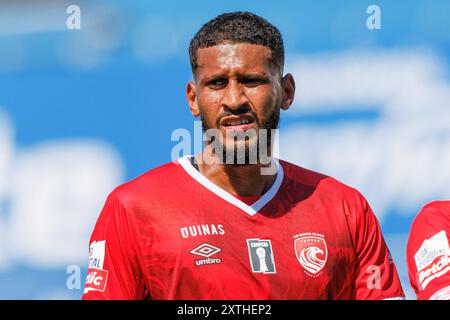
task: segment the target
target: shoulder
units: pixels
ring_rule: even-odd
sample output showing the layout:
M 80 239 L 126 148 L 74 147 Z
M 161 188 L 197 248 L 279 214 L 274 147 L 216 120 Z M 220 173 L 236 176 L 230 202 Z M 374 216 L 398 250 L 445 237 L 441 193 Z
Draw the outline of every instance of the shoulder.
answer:
M 427 204 L 421 209 L 416 217 L 416 218 L 425 217 L 431 215 L 442 215 L 446 216 L 450 218 L 450 201 L 434 201 Z
M 411 228 L 420 228 L 423 224 L 436 225 L 448 225 L 450 228 L 450 201 L 434 201 L 425 205 L 418 213 L 415 217 Z
M 408 254 L 414 253 L 419 246 L 427 239 L 430 239 L 442 233 L 450 233 L 450 201 L 434 201 L 425 205 L 419 212 L 413 220 L 410 230 L 407 243 L 407 248 Z
M 176 160 L 162 165 L 150 170 L 139 176 L 117 187 L 110 193 L 109 197 L 113 197 L 115 198 L 124 205 L 129 205 L 144 200 L 148 201 L 171 191 L 175 184 L 179 184 L 184 171 Z
M 415 217 L 412 223 L 408 241 L 408 244 L 414 244 L 416 240 L 420 240 L 423 238 L 427 238 L 431 236 L 438 231 L 445 231 L 450 232 L 450 201 L 434 201 L 425 205 L 419 212 Z
M 280 163 L 285 171 L 289 185 L 294 183 L 306 185 L 308 187 L 300 187 L 298 190 L 308 188 L 310 195 L 307 200 L 319 204 L 319 208 L 325 208 L 325 219 L 330 222 L 333 221 L 334 226 L 342 226 L 334 232 L 339 235 L 339 230 L 344 234 L 349 234 L 351 240 L 355 247 L 359 248 L 366 238 L 368 233 L 375 234 L 379 233 L 379 226 L 378 221 L 369 204 L 365 197 L 356 189 L 341 182 L 334 178 L 321 173 L 306 169 L 284 161 Z M 298 188 L 292 187 L 286 187 L 292 190 Z
M 292 182 L 300 184 L 313 189 L 317 192 L 324 193 L 330 196 L 338 196 L 348 198 L 362 197 L 358 190 L 350 186 L 343 183 L 332 177 L 294 164 L 283 160 L 279 160 L 280 164 L 283 168 L 284 174 L 286 179 Z

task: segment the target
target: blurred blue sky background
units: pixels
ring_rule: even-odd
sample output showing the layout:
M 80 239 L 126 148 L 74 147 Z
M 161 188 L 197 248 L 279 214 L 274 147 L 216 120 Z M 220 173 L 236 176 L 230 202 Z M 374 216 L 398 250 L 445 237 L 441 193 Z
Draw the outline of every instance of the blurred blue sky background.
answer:
M 406 239 L 413 217 L 427 201 L 450 198 L 450 88 L 448 73 L 450 61 L 450 1 L 279 1 L 162 1 L 7 1 L 0 1 L 0 299 L 80 299 L 82 289 L 67 289 L 68 265 L 80 265 L 82 288 L 86 272 L 89 236 L 107 194 L 117 185 L 171 160 L 171 151 L 176 142 L 171 141 L 171 134 L 177 127 L 193 131 L 194 123 L 185 99 L 185 85 L 191 77 L 187 47 L 191 38 L 203 23 L 223 12 L 245 10 L 260 14 L 279 28 L 284 37 L 286 53 L 286 72 L 293 72 L 297 82 L 296 102 L 289 111 L 282 113 L 279 156 L 306 167 L 323 172 L 359 189 L 368 199 L 378 218 L 397 265 L 408 298 L 414 298 L 407 278 L 405 256 Z M 381 9 L 381 30 L 370 30 L 366 27 L 367 7 L 376 3 Z M 73 3 L 81 8 L 81 30 L 67 30 L 67 7 Z

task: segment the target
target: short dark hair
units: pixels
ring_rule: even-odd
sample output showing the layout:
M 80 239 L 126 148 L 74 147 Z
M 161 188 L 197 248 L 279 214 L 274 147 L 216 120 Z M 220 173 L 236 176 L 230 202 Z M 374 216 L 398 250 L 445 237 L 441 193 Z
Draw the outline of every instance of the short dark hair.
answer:
M 190 61 L 192 70 L 194 74 L 198 66 L 197 61 L 197 49 L 206 48 L 218 45 L 226 42 L 247 43 L 261 45 L 271 48 L 271 61 L 275 66 L 279 68 L 281 74 L 283 73 L 284 61 L 284 46 L 282 37 L 280 31 L 266 20 L 258 15 L 248 12 L 232 12 L 222 14 L 204 24 L 191 40 L 189 48 Z

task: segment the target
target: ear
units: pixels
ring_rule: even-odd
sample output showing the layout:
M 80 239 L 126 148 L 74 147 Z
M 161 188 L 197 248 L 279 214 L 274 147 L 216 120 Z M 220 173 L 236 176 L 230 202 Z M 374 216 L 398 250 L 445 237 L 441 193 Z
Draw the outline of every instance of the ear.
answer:
M 295 94 L 295 81 L 292 75 L 293 74 L 288 73 L 282 78 L 281 82 L 283 93 L 283 97 L 281 107 L 283 110 L 287 110 L 292 104 L 294 100 Z
M 186 95 L 190 110 L 193 116 L 196 117 L 200 115 L 200 111 L 198 107 L 196 92 L 196 88 L 195 84 L 191 81 L 189 81 L 187 85 L 186 91 Z

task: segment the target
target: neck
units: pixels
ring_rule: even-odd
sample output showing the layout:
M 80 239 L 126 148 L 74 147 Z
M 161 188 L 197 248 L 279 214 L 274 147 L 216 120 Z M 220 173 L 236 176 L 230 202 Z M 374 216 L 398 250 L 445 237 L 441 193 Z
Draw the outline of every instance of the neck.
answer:
M 276 176 L 276 171 L 269 175 L 261 173 L 264 168 L 269 168 L 273 163 L 273 159 L 270 158 L 271 162 L 267 165 L 258 164 L 244 165 L 238 165 L 220 164 L 215 161 L 204 161 L 204 155 L 203 153 L 196 156 L 196 160 L 199 165 L 199 171 L 207 178 L 219 187 L 231 194 L 243 196 L 255 196 L 264 194 L 272 185 L 274 183 Z

